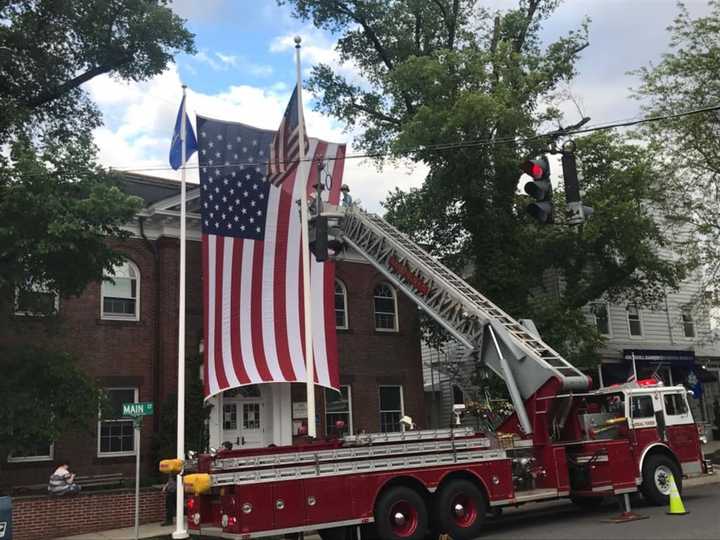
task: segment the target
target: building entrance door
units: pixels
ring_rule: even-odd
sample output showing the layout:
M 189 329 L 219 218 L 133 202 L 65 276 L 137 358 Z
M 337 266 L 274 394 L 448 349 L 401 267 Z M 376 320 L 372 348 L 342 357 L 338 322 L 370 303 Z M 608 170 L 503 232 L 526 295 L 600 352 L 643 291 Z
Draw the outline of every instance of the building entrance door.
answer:
M 222 442 L 231 442 L 234 448 L 255 448 L 265 446 L 265 426 L 266 420 L 264 412 L 264 401 L 257 386 L 250 386 L 228 391 L 223 395 Z

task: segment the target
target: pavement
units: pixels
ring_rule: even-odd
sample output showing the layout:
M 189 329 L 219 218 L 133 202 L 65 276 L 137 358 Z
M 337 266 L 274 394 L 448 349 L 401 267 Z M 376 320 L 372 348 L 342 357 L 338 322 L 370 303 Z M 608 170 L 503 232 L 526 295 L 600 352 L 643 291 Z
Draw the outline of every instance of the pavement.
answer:
M 619 539 L 627 537 L 617 533 L 624 529 L 616 524 L 600 524 L 595 512 L 586 517 L 579 514 L 579 510 L 565 499 L 546 503 L 538 503 L 508 510 L 498 521 L 489 522 L 487 533 L 482 538 L 512 540 L 514 531 L 520 534 L 519 538 L 539 539 L 544 537 L 581 539 L 610 538 Z M 716 471 L 714 475 L 683 480 L 684 492 L 683 499 L 688 509 L 694 510 L 696 502 L 704 508 L 708 504 L 707 520 L 711 522 L 706 536 L 685 536 L 684 532 L 698 528 L 697 511 L 689 521 L 686 517 L 665 516 L 665 508 L 645 506 L 639 497 L 633 497 L 633 509 L 659 519 L 643 520 L 655 524 L 660 519 L 667 520 L 669 526 L 661 531 L 649 530 L 638 521 L 623 526 L 636 525 L 636 529 L 627 538 L 641 539 L 680 538 L 720 538 L 720 514 L 716 511 L 720 506 L 720 489 L 710 484 L 720 484 L 720 441 L 710 441 L 703 446 L 704 454 L 716 464 Z M 134 540 L 134 527 L 131 527 L 60 538 L 56 540 Z M 169 538 L 175 527 L 156 524 L 140 525 L 139 539 L 165 540 Z M 581 525 L 557 527 L 558 514 L 579 519 Z M 597 512 L 613 514 L 613 504 L 602 506 Z M 305 535 L 306 540 L 320 540 L 318 535 Z M 543 523 L 552 526 L 552 533 L 549 528 L 543 537 Z M 529 529 L 521 524 L 528 519 L 533 524 Z M 590 535 L 584 534 L 590 526 Z

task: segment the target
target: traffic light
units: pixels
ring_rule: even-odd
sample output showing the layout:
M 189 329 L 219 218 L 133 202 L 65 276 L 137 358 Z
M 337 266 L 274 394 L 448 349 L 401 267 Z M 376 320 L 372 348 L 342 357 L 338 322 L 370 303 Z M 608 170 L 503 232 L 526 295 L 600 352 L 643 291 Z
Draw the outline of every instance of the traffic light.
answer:
M 318 262 L 325 262 L 328 258 L 328 218 L 324 216 L 318 215 L 312 217 L 310 221 L 309 249 L 315 257 Z
M 526 183 L 524 187 L 525 192 L 536 200 L 526 207 L 527 212 L 541 224 L 549 224 L 553 223 L 553 198 L 552 187 L 550 181 L 550 166 L 547 157 L 543 155 L 536 159 L 530 159 L 521 163 L 520 168 L 523 172 L 531 176 L 533 181 Z
M 593 212 L 593 208 L 582 204 L 577 169 L 577 165 L 574 152 L 574 143 L 570 144 L 566 143 L 563 148 L 562 157 L 563 176 L 568 213 L 567 223 L 573 225 L 582 224 Z

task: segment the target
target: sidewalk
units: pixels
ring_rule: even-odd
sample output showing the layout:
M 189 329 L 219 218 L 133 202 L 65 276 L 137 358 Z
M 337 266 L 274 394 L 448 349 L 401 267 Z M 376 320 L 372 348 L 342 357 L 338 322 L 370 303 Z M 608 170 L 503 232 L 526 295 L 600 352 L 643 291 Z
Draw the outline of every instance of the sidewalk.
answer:
M 134 527 L 128 528 L 116 529 L 59 538 L 55 540 L 134 540 Z M 153 524 L 144 524 L 139 527 L 139 538 L 143 539 L 168 538 L 175 529 L 175 525 L 167 526 L 163 526 L 158 523 Z

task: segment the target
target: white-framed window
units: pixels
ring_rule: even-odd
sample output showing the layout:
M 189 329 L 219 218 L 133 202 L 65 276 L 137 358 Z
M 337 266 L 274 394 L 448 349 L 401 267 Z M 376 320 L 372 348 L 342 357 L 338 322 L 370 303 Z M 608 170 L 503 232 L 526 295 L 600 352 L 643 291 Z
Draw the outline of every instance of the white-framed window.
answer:
M 14 308 L 14 314 L 20 316 L 46 316 L 54 314 L 59 310 L 59 296 L 57 292 L 50 290 L 46 285 L 31 282 L 17 287 L 15 291 Z
M 336 279 L 335 282 L 334 296 L 335 314 L 336 329 L 348 329 L 347 291 L 347 287 L 340 280 Z
M 590 304 L 590 310 L 593 316 L 596 328 L 599 334 L 609 336 L 610 334 L 609 307 L 608 303 L 604 302 L 594 302 Z
M 404 429 L 400 422 L 400 420 L 404 414 L 403 393 L 402 385 L 379 385 L 380 422 L 380 432 L 398 432 Z
M 693 317 L 692 310 L 690 307 L 683 307 L 682 310 L 681 315 L 683 327 L 683 333 L 686 338 L 694 338 L 696 334 L 695 333 L 695 325 Z
M 349 385 L 341 385 L 339 392 L 331 389 L 325 389 L 325 425 L 326 435 L 336 434 L 335 426 L 337 421 L 343 421 L 345 426 L 339 435 L 353 434 L 353 430 L 351 388 Z
M 642 325 L 640 316 L 640 312 L 637 306 L 633 305 L 627 305 L 627 312 L 628 328 L 630 336 L 642 336 Z
M 51 461 L 54 459 L 54 443 L 41 443 L 43 442 L 26 447 L 21 450 L 14 450 L 9 453 L 7 459 L 8 463 L 28 462 Z
M 104 278 L 110 278 L 114 281 L 103 280 L 101 287 L 101 318 L 116 320 L 139 320 L 140 306 L 139 298 L 140 286 L 140 273 L 138 268 L 132 261 L 126 261 L 114 268 L 112 274 L 105 274 Z
M 122 403 L 138 403 L 138 389 L 133 387 L 121 387 L 117 388 L 105 388 L 104 390 L 107 400 L 107 406 L 105 411 L 100 411 L 98 422 L 98 457 L 126 456 L 135 454 L 134 441 L 134 428 L 133 421 L 122 417 Z
M 397 302 L 395 289 L 387 283 L 379 283 L 374 290 L 374 307 L 375 329 L 379 331 L 386 331 L 393 332 L 398 330 L 397 317 Z

